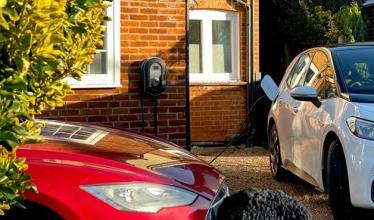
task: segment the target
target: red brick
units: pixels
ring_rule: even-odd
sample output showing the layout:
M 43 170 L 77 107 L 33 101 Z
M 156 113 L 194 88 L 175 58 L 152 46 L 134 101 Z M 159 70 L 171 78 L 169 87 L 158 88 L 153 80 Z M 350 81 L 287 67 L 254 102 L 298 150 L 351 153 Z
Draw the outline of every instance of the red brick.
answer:
M 64 100 L 67 101 L 80 101 L 80 96 L 74 95 L 68 95 L 67 98 L 66 96 Z
M 168 125 L 171 126 L 181 126 L 185 124 L 185 120 L 169 120 Z
M 177 139 L 185 139 L 185 134 L 183 133 L 174 133 L 172 134 L 168 134 L 168 139 L 172 139 L 170 140 Z
M 76 117 L 67 117 L 68 122 L 69 121 L 76 122 L 86 122 L 86 117 L 78 116 Z
M 109 107 L 119 107 L 120 105 L 120 103 L 118 102 L 109 102 Z
M 159 121 L 160 120 L 166 120 L 175 119 L 173 120 L 177 119 L 177 115 L 173 113 L 162 113 L 158 114 Z
M 88 107 L 91 108 L 104 108 L 108 106 L 108 103 L 106 102 L 88 102 Z
M 108 117 L 104 116 L 88 116 L 87 119 L 88 122 L 106 122 L 108 121 Z
M 131 122 L 130 123 L 130 127 L 134 128 L 138 127 L 138 128 L 143 126 L 143 122 L 139 121 L 133 121 Z
M 112 109 L 100 109 L 100 115 L 111 115 L 112 113 Z
M 138 117 L 137 116 L 132 114 L 133 115 L 120 115 L 119 117 L 119 121 L 131 121 L 138 120 Z
M 140 8 L 140 13 L 145 14 L 157 14 L 159 10 L 154 8 L 142 8 L 141 10 Z M 130 18 L 131 20 L 131 17 Z
M 80 109 L 80 115 L 96 115 L 100 114 L 100 109 Z
M 58 115 L 61 116 L 68 116 L 79 115 L 79 110 L 58 110 Z

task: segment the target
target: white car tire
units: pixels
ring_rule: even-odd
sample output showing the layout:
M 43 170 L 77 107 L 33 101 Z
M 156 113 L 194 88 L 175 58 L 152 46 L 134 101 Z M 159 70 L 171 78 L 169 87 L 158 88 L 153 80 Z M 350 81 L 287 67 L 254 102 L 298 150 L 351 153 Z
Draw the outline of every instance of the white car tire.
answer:
M 327 161 L 327 186 L 329 197 L 330 202 L 332 210 L 335 220 L 348 220 L 353 219 L 353 215 L 354 209 L 351 203 L 350 196 L 348 175 L 347 172 L 347 168 L 343 151 L 341 145 L 337 139 L 331 142 L 329 149 Z
M 275 124 L 273 124 L 270 129 L 269 132 L 268 136 L 269 150 L 270 168 L 272 176 L 274 179 L 280 181 L 285 179 L 287 175 L 287 171 L 282 167 L 282 163 L 280 151 L 280 146 L 278 132 Z

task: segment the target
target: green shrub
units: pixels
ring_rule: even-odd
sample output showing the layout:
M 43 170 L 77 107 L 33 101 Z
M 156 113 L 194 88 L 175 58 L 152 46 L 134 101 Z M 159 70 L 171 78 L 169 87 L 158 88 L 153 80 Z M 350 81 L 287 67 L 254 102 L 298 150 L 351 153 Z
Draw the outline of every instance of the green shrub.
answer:
M 18 146 L 23 143 L 34 140 L 41 128 L 33 122 L 35 116 L 41 113 L 46 106 L 51 109 L 63 105 L 63 97 L 71 91 L 69 85 L 63 80 L 67 77 L 72 77 L 78 79 L 86 72 L 87 65 L 91 63 L 96 52 L 96 48 L 101 47 L 103 43 L 102 36 L 105 29 L 102 24 L 107 18 L 105 12 L 107 5 L 103 0 L 0 0 L 0 215 L 12 205 L 20 205 L 21 194 L 26 190 L 35 189 L 30 178 L 26 173 L 27 167 L 23 159 L 16 159 L 16 151 Z
M 367 40 L 368 34 L 367 26 L 365 21 L 362 16 L 360 8 L 357 3 L 353 3 L 350 7 L 347 7 L 343 8 L 336 13 L 334 20 L 337 27 L 340 31 L 340 36 L 344 37 L 345 41 L 349 43 L 360 42 Z

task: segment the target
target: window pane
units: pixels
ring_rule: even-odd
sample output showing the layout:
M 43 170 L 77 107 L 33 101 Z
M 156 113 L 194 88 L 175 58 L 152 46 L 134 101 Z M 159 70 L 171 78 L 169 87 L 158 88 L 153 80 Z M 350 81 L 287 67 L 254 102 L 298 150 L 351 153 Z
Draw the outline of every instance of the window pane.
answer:
M 337 52 L 336 55 L 340 61 L 339 69 L 342 74 L 343 78 L 343 83 L 345 83 L 348 93 L 370 95 L 374 94 L 374 61 L 373 63 L 374 55 L 374 50 L 371 48 L 362 47 L 354 50 L 342 50 Z
M 232 73 L 232 58 L 231 35 L 231 21 L 212 21 L 213 28 L 212 26 L 213 48 L 213 73 Z
M 107 33 L 103 33 L 105 34 L 102 36 L 104 44 L 100 47 L 97 48 L 97 53 L 94 58 L 94 61 L 89 65 L 89 69 L 88 74 L 107 74 L 107 68 L 106 70 L 107 64 L 106 66 L 107 60 L 106 61 L 107 56 L 106 49 L 107 43 L 111 43 L 109 42 L 107 42 Z M 106 22 L 102 25 L 106 26 L 109 24 Z
M 199 20 L 190 20 L 189 23 L 189 54 L 190 52 L 189 59 L 189 64 L 190 72 L 193 73 L 202 73 L 202 65 L 201 48 L 202 44 L 201 43 L 201 21 Z
M 291 89 L 296 87 L 299 83 L 303 75 L 311 60 L 311 58 L 312 54 L 303 54 L 298 61 L 294 66 L 291 71 L 287 80 L 287 82 L 289 86 Z M 307 77 L 308 79 L 308 75 L 312 74 L 308 72 Z
M 89 74 L 107 74 L 106 69 L 106 52 L 98 52 L 95 56 L 95 58 L 92 64 L 90 64 L 89 69 Z
M 313 58 L 306 76 L 304 85 L 309 86 L 310 86 L 316 89 L 320 98 L 326 98 L 326 92 L 328 92 L 330 97 L 332 97 L 334 92 L 334 88 L 330 88 L 331 84 L 326 82 L 326 75 L 327 73 L 330 77 L 332 74 L 329 64 L 328 57 L 322 52 L 318 51 Z
M 331 67 L 329 66 L 325 71 L 324 73 L 326 82 L 326 89 L 325 94 L 326 92 L 326 98 L 332 98 L 337 96 L 337 86 L 335 81 L 334 72 L 333 72 Z

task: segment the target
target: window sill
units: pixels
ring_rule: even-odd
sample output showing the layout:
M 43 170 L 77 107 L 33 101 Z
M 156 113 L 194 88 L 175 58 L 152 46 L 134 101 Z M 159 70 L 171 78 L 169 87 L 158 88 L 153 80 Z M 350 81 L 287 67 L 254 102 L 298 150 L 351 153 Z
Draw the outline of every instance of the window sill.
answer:
M 87 85 L 81 84 L 83 85 L 70 85 L 72 89 L 101 89 L 99 88 L 108 89 L 120 88 L 123 86 L 120 84 L 115 84 L 99 85 L 95 85 L 85 84 Z
M 248 84 L 247 82 L 239 81 L 235 82 L 190 82 L 190 86 L 244 86 Z

